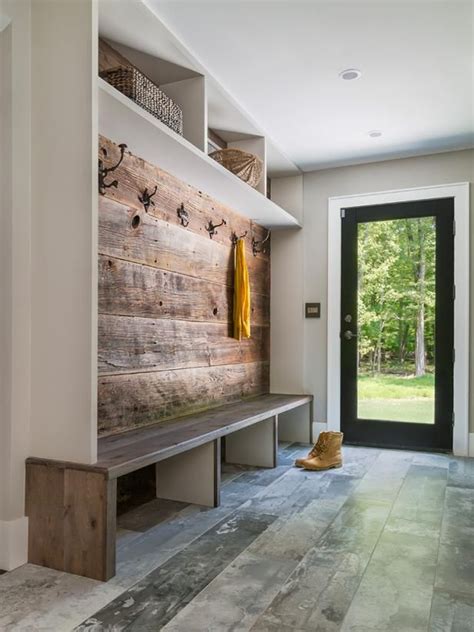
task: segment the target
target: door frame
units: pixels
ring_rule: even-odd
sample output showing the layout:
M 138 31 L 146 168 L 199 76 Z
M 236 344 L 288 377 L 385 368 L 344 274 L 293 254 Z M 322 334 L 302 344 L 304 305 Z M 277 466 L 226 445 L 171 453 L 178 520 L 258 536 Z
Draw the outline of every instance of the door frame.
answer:
M 327 365 L 327 426 L 329 430 L 340 430 L 340 363 L 341 257 L 341 209 L 351 207 L 365 206 L 432 199 L 447 197 L 454 198 L 454 215 L 456 228 L 454 248 L 454 274 L 456 290 L 454 309 L 454 342 L 455 346 L 454 383 L 454 403 L 453 454 L 460 456 L 468 456 L 469 448 L 469 305 L 470 298 L 469 275 L 470 258 L 469 253 L 470 240 L 469 235 L 469 182 L 449 184 L 335 197 L 328 198 L 328 294 L 327 339 L 328 350 Z

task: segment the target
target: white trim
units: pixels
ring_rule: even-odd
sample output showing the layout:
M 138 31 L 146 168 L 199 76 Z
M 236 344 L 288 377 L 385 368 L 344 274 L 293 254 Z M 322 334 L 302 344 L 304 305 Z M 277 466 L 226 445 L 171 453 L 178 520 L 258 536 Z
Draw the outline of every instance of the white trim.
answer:
M 340 347 L 339 326 L 340 320 L 341 254 L 341 227 L 340 212 L 341 208 L 450 197 L 454 198 L 454 211 L 456 224 L 455 247 L 455 275 L 456 293 L 454 322 L 456 359 L 454 370 L 454 401 L 455 423 L 453 435 L 453 453 L 460 456 L 468 456 L 469 412 L 469 293 L 469 183 L 456 183 L 454 184 L 442 185 L 328 198 L 328 348 L 332 352 L 328 353 L 327 374 L 328 429 L 339 430 L 340 426 Z
M 326 423 L 314 422 L 313 427 L 313 435 L 315 442 L 319 436 L 320 433 L 328 430 L 328 424 Z
M 27 563 L 28 537 L 28 517 L 22 517 L 15 520 L 9 521 L 0 521 L 0 569 L 8 571 Z
M 0 32 L 1 32 L 9 26 L 11 22 L 11 18 L 10 17 L 5 15 L 6 14 L 0 14 Z
M 474 458 L 474 433 L 470 433 L 469 436 L 469 452 L 468 456 L 469 456 Z

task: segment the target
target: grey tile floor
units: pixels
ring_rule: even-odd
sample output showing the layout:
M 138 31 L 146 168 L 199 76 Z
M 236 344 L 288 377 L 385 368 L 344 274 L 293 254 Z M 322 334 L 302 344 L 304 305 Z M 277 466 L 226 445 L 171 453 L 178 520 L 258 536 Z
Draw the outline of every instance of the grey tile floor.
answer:
M 0 630 L 105 632 L 161 630 L 178 632 L 275 631 L 365 632 L 474 631 L 474 459 L 410 452 L 344 447 L 344 468 L 323 473 L 306 472 L 292 467 L 293 459 L 307 451 L 307 446 L 281 445 L 279 466 L 273 470 L 224 467 L 221 505 L 217 510 L 155 500 L 120 516 L 117 548 L 118 574 L 106 584 L 28 564 L 0 577 Z

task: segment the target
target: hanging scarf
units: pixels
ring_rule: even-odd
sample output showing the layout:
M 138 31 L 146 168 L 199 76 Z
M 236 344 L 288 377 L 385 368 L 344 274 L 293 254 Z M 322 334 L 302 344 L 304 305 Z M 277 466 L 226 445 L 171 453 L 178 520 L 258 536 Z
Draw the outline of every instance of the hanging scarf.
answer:
M 233 309 L 234 331 L 234 338 L 238 340 L 250 337 L 250 290 L 248 270 L 245 255 L 245 244 L 243 239 L 239 239 L 236 244 L 234 258 L 234 302 Z

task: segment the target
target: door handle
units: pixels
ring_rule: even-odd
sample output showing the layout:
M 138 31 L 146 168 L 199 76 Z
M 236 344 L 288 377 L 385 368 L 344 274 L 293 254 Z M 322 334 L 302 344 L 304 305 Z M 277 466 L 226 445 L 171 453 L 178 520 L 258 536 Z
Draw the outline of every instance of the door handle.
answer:
M 357 338 L 357 334 L 356 334 L 349 330 L 345 330 L 347 331 L 344 331 L 343 335 L 346 340 L 350 340 L 353 338 Z

